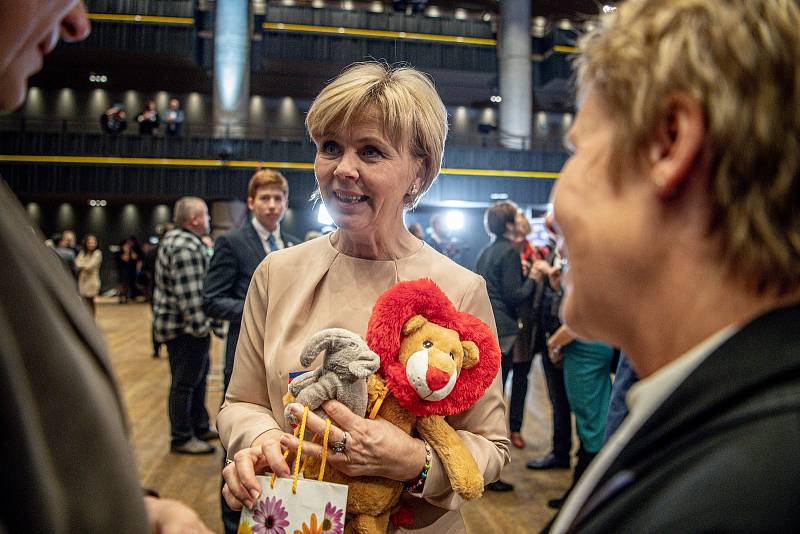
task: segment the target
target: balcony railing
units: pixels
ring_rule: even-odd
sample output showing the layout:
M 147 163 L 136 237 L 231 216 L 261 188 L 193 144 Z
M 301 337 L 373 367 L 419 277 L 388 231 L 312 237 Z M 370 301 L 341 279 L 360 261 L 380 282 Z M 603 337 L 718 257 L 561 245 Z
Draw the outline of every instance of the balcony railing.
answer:
M 194 0 L 86 0 L 87 10 L 91 13 L 126 14 L 137 15 L 179 17 L 192 17 L 194 8 Z
M 139 138 L 138 125 L 135 120 L 129 120 L 127 129 L 120 134 L 104 134 L 98 121 L 71 119 L 35 119 L 16 116 L 0 117 L 0 132 L 4 132 L 24 134 L 35 133 L 64 135 L 69 134 L 102 134 L 110 138 Z M 273 140 L 310 142 L 305 128 L 293 128 L 270 126 L 250 126 L 243 128 L 242 138 L 230 141 L 246 140 L 255 141 Z M 476 133 L 449 133 L 447 141 L 448 146 L 456 147 L 487 148 L 502 148 L 498 142 L 496 130 L 486 134 Z M 552 153 L 559 154 L 563 152 L 562 136 L 554 135 L 535 135 L 530 138 L 530 150 L 536 152 Z M 194 124 L 186 121 L 183 126 L 182 136 L 170 140 L 189 138 L 212 139 L 216 137 L 213 125 L 206 123 Z M 159 132 L 154 136 L 144 136 L 155 139 L 164 138 L 163 134 Z

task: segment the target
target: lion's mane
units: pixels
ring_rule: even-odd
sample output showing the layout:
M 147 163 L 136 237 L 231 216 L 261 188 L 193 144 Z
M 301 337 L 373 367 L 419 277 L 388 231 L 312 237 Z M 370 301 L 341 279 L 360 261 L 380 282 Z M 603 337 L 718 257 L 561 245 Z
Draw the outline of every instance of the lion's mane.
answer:
M 403 408 L 419 417 L 432 415 L 449 416 L 466 411 L 480 398 L 495 378 L 500 362 L 500 349 L 490 327 L 474 316 L 457 310 L 440 288 L 430 278 L 398 283 L 383 293 L 376 301 L 368 325 L 366 340 L 369 347 L 380 356 L 381 362 L 380 372 L 386 380 L 390 390 Z M 429 321 L 457 332 L 462 341 L 469 340 L 475 343 L 479 350 L 479 362 L 470 369 L 462 369 L 453 391 L 445 398 L 439 401 L 423 401 L 407 381 L 405 368 L 398 360 L 402 335 L 402 328 L 406 321 L 417 314 L 424 316 Z

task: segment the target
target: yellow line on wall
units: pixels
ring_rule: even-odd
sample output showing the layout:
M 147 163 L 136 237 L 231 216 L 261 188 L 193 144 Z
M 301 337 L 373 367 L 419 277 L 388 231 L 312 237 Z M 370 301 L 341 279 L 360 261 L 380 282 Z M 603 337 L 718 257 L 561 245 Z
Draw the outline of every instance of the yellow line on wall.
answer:
M 180 25 L 194 25 L 194 19 L 186 17 L 150 16 L 146 15 L 112 14 L 92 13 L 88 13 L 88 19 L 96 21 L 125 22 L 150 23 Z
M 121 157 L 85 156 L 50 156 L 28 155 L 0 155 L 0 162 L 27 163 L 80 164 L 115 165 L 160 166 L 211 167 L 226 167 L 256 169 L 260 167 L 265 168 L 300 170 L 313 170 L 313 164 L 309 163 L 235 160 L 225 162 L 221 160 L 199 159 Z M 557 179 L 559 174 L 554 172 L 534 171 L 520 171 L 450 168 L 442 168 L 440 174 L 469 176 L 535 178 L 542 179 Z
M 578 53 L 578 48 L 573 46 L 561 45 L 554 45 L 552 49 L 553 52 L 567 53 L 570 54 Z
M 262 24 L 263 29 L 274 30 L 319 33 L 358 36 L 375 37 L 432 41 L 485 46 L 496 46 L 496 39 L 429 34 L 409 32 L 367 29 L 339 27 L 294 24 L 270 22 L 266 22 Z

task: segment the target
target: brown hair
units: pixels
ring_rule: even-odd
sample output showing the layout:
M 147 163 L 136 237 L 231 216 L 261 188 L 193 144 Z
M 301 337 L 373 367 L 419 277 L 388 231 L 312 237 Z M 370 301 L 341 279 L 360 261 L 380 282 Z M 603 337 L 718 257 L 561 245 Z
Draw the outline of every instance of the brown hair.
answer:
M 484 225 L 487 232 L 497 237 L 503 235 L 507 229 L 506 225 L 510 223 L 514 225 L 516 221 L 516 217 L 519 210 L 517 206 L 514 202 L 507 200 L 496 202 L 486 210 L 484 218 Z
M 264 187 L 275 187 L 280 189 L 283 191 L 284 195 L 288 197 L 288 183 L 285 177 L 279 172 L 269 169 L 264 169 L 256 172 L 251 178 L 248 184 L 247 194 L 248 198 L 255 198 L 256 195 L 259 188 Z
M 706 149 L 711 157 L 708 190 L 711 208 L 709 233 L 719 237 L 721 258 L 735 276 L 745 280 L 756 291 L 768 290 L 782 294 L 800 285 L 800 68 L 800 11 L 796 0 L 629 0 L 603 19 L 598 29 L 582 38 L 576 65 L 578 85 L 582 93 L 593 87 L 611 111 L 616 127 L 617 161 L 635 161 L 643 156 L 639 149 L 647 143 L 669 95 L 680 91 L 700 103 L 706 118 Z

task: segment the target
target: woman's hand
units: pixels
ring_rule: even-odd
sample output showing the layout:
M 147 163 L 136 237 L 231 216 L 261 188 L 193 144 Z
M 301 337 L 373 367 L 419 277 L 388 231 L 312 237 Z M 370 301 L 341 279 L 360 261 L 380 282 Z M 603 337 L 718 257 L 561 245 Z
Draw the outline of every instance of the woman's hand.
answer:
M 343 440 L 345 431 L 347 436 L 343 453 L 328 452 L 327 463 L 339 471 L 349 476 L 378 476 L 399 481 L 411 480 L 417 477 L 424 467 L 426 454 L 423 442 L 410 436 L 394 425 L 379 417 L 373 420 L 363 418 L 353 413 L 344 405 L 337 401 L 326 401 L 322 406 L 332 422 L 329 438 L 329 445 Z M 312 432 L 322 436 L 325 429 L 325 421 L 310 411 L 306 423 L 306 428 Z M 322 454 L 322 445 L 304 441 L 301 454 L 319 458 Z M 299 444 L 298 439 L 285 433 L 280 444 L 295 453 Z M 303 410 L 302 405 L 295 403 L 289 406 L 293 414 L 300 420 Z
M 563 346 L 572 342 L 576 338 L 566 326 L 562 325 L 553 335 L 548 338 L 547 343 L 548 351 L 551 356 L 551 361 L 553 360 L 552 355 L 557 354 Z
M 267 472 L 275 473 L 279 476 L 286 477 L 290 475 L 290 469 L 283 455 L 280 443 L 283 433 L 279 430 L 271 430 L 256 438 L 252 447 L 238 451 L 225 467 L 222 472 L 225 483 L 222 490 L 222 494 L 230 508 L 234 510 L 240 510 L 244 505 L 251 509 L 261 492 L 261 487 L 255 475 Z
M 548 276 L 550 285 L 552 290 L 558 293 L 562 292 L 561 291 L 561 269 L 553 267 L 550 271 Z
M 529 278 L 531 278 L 537 282 L 541 282 L 544 278 L 548 276 L 551 270 L 551 267 L 547 261 L 543 260 L 537 260 L 532 264 L 531 270 L 529 274 Z
M 169 499 L 160 499 L 148 496 L 144 498 L 148 521 L 151 533 L 156 534 L 212 534 L 212 531 L 207 528 L 198 516 L 195 511 L 178 501 Z

